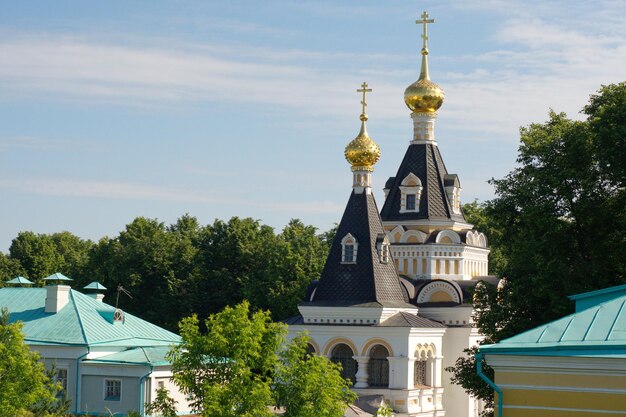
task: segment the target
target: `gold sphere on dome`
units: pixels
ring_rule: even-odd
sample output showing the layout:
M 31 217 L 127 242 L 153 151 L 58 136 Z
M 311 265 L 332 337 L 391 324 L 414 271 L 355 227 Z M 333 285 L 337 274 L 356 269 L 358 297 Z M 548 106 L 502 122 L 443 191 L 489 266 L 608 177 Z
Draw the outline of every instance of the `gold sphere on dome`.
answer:
M 409 109 L 418 113 L 434 113 L 440 108 L 443 103 L 445 96 L 444 91 L 435 83 L 427 79 L 421 78 L 406 88 L 404 95 L 404 100 Z
M 360 170 L 373 171 L 373 167 L 380 158 L 380 147 L 369 137 L 365 128 L 366 115 L 361 115 L 362 127 L 359 135 L 346 146 L 344 154 L 346 159 L 352 166 L 352 171 Z

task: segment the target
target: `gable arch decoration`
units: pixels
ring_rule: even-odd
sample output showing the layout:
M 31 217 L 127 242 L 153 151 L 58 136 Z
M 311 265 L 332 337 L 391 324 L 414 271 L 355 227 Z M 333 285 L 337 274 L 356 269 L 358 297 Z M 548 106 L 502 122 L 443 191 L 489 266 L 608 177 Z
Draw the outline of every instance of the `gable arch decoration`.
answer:
M 462 294 L 460 288 L 453 283 L 445 280 L 432 280 L 432 281 L 424 285 L 418 292 L 416 299 L 416 304 L 421 304 L 435 302 L 450 302 L 458 304 L 461 304 L 463 300 L 461 294 Z

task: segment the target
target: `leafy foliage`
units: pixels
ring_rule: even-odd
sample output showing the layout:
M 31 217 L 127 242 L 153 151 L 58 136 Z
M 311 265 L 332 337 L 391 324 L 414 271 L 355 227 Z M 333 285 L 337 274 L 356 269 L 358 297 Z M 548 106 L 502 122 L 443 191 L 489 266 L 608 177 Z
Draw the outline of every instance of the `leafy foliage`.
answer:
M 493 343 L 568 314 L 573 306 L 566 296 L 625 283 L 626 273 L 626 163 L 626 82 L 602 87 L 598 94 L 592 96 L 583 111 L 588 116 L 586 121 L 575 121 L 551 111 L 547 122 L 522 128 L 518 160 L 519 166 L 502 179 L 490 181 L 495 186 L 496 198 L 484 205 L 484 212 L 493 230 L 498 252 L 506 259 L 499 274 L 507 278 L 505 290 L 499 291 L 486 285 L 476 290 L 477 324 L 487 343 Z M 478 397 L 490 400 L 491 392 L 482 381 L 475 378 L 475 364 L 472 356 L 458 359 L 455 367 L 448 368 L 456 382 Z
M 177 417 L 176 407 L 177 401 L 169 397 L 169 392 L 166 388 L 162 387 L 157 390 L 155 399 L 150 403 L 146 403 L 146 413 L 152 416 L 157 417 Z
M 7 309 L 2 309 L 0 316 L 0 417 L 31 416 L 43 416 L 52 417 L 65 415 L 67 408 L 67 402 L 58 402 L 55 396 L 59 388 L 45 369 L 43 364 L 39 360 L 39 354 L 30 350 L 24 342 L 24 337 L 21 331 L 22 326 L 21 322 L 9 323 L 9 315 Z
M 193 316 L 182 320 L 180 327 L 182 343 L 174 347 L 170 354 L 175 381 L 182 391 L 191 398 L 192 409 L 204 416 L 229 417 L 241 416 L 252 417 L 272 416 L 268 406 L 273 405 L 271 389 L 274 370 L 277 364 L 276 352 L 284 339 L 285 329 L 284 325 L 272 322 L 268 312 L 251 312 L 249 303 L 244 302 L 232 308 L 228 306 L 221 312 L 211 316 L 205 321 L 206 333 L 201 333 L 197 316 Z
M 276 379 L 274 388 L 277 405 L 286 407 L 285 417 L 340 417 L 344 415 L 346 405 L 356 400 L 356 394 L 350 390 L 351 381 L 341 377 L 341 365 L 333 363 L 326 357 L 307 353 L 308 336 L 299 334 L 280 354 L 280 361 L 276 374 Z
M 81 239 L 68 232 L 49 234 L 20 233 L 13 241 L 8 256 L 0 252 L 0 286 L 7 280 L 21 274 L 40 284 L 43 277 L 55 272 L 61 272 L 74 279 L 73 288 L 81 288 L 95 279 L 107 287 L 106 302 L 170 330 L 176 330 L 179 320 L 195 313 L 202 317 L 218 312 L 228 305 L 234 305 L 248 299 L 255 308 L 271 310 L 274 319 L 281 319 L 297 314 L 297 303 L 303 299 L 308 284 L 320 275 L 334 232 L 317 235 L 317 229 L 294 219 L 280 233 L 256 220 L 233 217 L 228 221 L 215 220 L 211 225 L 201 226 L 193 216 L 185 215 L 169 226 L 157 220 L 137 217 L 115 238 L 103 238 L 97 243 Z M 117 291 L 120 285 L 131 294 L 131 298 Z

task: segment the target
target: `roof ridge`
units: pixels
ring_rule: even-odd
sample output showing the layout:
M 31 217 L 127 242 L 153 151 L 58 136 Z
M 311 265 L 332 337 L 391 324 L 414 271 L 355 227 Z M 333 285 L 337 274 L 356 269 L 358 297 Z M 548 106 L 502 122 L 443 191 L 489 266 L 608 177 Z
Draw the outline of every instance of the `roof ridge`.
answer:
M 77 316 L 80 330 L 85 344 L 89 345 L 89 340 L 86 333 L 81 314 L 78 308 L 74 294 L 76 291 L 70 288 L 70 291 L 69 291 L 72 302 L 72 304 Z

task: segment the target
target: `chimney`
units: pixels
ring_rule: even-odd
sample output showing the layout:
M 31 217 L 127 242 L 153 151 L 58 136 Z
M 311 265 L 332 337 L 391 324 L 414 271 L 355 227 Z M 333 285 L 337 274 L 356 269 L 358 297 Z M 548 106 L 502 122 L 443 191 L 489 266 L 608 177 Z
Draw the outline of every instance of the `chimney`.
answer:
M 62 274 L 57 272 L 43 279 L 47 284 L 46 288 L 45 313 L 58 313 L 69 301 L 69 296 L 70 286 L 66 284 L 73 279 L 67 277 Z
M 57 284 L 58 285 L 50 285 L 46 287 L 47 293 L 46 291 L 45 310 L 46 313 L 56 313 L 60 311 L 69 301 L 69 292 L 71 288 L 70 286 Z
M 104 294 L 100 293 L 94 293 L 92 294 L 88 294 L 89 296 L 93 298 L 97 301 L 99 302 L 103 302 L 104 296 Z
M 106 287 L 103 286 L 103 285 L 96 281 L 92 282 L 83 288 L 89 293 L 87 295 L 93 298 L 97 301 L 99 302 L 103 302 L 104 294 L 101 292 L 106 291 Z

